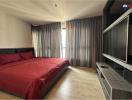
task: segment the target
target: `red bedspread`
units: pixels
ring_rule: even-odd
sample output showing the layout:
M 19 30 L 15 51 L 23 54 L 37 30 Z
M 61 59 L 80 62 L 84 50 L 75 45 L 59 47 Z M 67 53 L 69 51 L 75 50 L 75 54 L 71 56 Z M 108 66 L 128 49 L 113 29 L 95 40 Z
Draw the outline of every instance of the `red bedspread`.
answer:
M 48 84 L 57 73 L 60 70 L 65 66 L 69 64 L 69 62 L 67 60 L 58 58 L 34 58 L 32 59 L 26 60 L 17 62 L 4 65 L 0 66 L 0 89 L 7 91 L 11 93 L 13 93 L 23 97 L 27 99 L 36 98 L 40 98 L 40 93 L 42 88 L 46 88 L 46 87 Z

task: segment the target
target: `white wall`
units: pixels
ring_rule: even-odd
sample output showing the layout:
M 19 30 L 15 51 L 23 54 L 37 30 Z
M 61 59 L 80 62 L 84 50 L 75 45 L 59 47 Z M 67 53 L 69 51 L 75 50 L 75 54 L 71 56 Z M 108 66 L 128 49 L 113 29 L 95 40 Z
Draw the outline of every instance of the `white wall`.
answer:
M 31 29 L 31 25 L 15 17 L 2 12 L 0 12 L 0 48 L 17 48 L 32 47 L 32 40 Z

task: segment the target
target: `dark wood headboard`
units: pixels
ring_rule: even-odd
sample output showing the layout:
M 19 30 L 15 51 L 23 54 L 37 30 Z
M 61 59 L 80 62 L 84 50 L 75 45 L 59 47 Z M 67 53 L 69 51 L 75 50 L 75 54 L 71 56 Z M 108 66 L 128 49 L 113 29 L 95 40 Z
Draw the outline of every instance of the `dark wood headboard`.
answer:
M 0 54 L 12 54 L 21 52 L 25 52 L 32 51 L 34 55 L 34 48 L 0 48 Z

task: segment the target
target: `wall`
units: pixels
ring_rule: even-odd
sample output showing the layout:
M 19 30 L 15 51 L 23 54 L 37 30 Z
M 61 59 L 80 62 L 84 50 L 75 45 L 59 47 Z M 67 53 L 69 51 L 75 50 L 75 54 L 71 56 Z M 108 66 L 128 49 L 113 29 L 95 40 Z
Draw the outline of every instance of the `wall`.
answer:
M 32 42 L 31 29 L 31 25 L 15 17 L 2 12 L 0 12 L 0 48 L 17 48 L 32 47 Z

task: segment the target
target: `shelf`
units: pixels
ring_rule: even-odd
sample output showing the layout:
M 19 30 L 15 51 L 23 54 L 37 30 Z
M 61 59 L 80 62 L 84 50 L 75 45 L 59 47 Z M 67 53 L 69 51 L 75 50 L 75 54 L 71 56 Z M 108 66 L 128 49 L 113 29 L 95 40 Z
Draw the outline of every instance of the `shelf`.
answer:
M 103 53 L 103 56 L 109 59 L 118 64 L 131 71 L 132 71 L 132 65 L 130 65 L 114 57 Z
M 98 62 L 96 63 L 97 67 L 98 77 L 103 88 L 104 92 L 106 96 L 106 98 L 115 99 L 128 99 L 132 98 L 132 84 L 131 84 L 128 82 L 115 71 L 107 64 L 103 62 Z M 107 67 L 102 67 L 102 66 L 106 66 Z
M 132 85 L 125 80 L 115 71 L 111 68 L 108 64 L 100 62 L 101 63 L 96 63 L 99 69 L 103 75 L 107 82 L 111 87 L 112 88 L 121 90 L 130 91 L 131 93 L 132 89 Z M 106 66 L 109 68 L 101 68 L 101 66 Z
M 132 13 L 132 8 L 130 9 L 121 16 L 109 26 L 104 30 L 104 33 L 108 31 L 120 22 L 125 18 L 131 13 Z
M 104 80 L 98 76 L 100 82 L 103 90 L 106 97 L 106 99 L 110 99 L 110 96 L 103 82 L 104 82 Z

